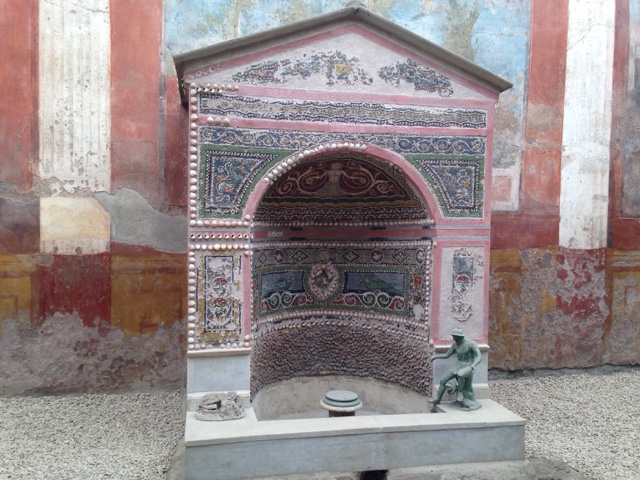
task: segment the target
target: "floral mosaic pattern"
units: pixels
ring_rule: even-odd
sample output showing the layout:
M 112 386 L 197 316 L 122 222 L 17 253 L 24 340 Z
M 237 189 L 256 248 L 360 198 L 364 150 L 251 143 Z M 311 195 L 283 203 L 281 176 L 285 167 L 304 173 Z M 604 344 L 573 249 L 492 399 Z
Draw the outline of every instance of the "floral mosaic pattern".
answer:
M 205 254 L 201 256 L 198 271 L 198 311 L 199 319 L 198 326 L 201 339 L 211 342 L 218 342 L 230 339 L 237 340 L 241 334 L 241 317 L 239 281 L 241 256 Z
M 351 85 L 358 83 L 364 85 L 369 85 L 373 83 L 373 77 L 362 68 L 358 66 L 359 61 L 358 57 L 349 57 L 338 50 L 334 51 L 314 53 L 306 58 L 298 59 L 271 60 L 252 65 L 242 72 L 238 72 L 232 76 L 233 81 L 237 82 L 258 84 L 277 83 L 286 83 L 288 78 L 297 77 L 305 79 L 315 74 L 323 75 L 326 79 L 326 85 L 332 85 L 339 82 Z
M 282 100 L 275 100 L 244 96 L 213 96 L 205 94 L 201 96 L 199 109 L 203 115 L 229 116 L 275 120 L 315 122 L 328 122 L 354 124 L 468 128 L 487 128 L 487 114 L 485 110 L 465 109 L 423 109 L 407 107 L 391 106 L 374 103 L 350 102 L 306 101 L 298 102 Z
M 317 318 L 328 314 L 352 322 L 393 322 L 395 331 L 410 334 L 421 332 L 425 336 L 430 289 L 425 279 L 430 277 L 432 242 L 428 240 L 408 241 L 363 242 L 356 244 L 341 242 L 329 242 L 321 244 L 313 242 L 268 243 L 256 245 L 253 258 L 255 282 L 256 323 L 254 327 L 258 332 L 279 325 L 315 322 Z M 418 304 L 424 313 L 416 319 L 414 308 Z M 376 258 L 376 264 L 372 265 L 371 258 Z
M 464 322 L 468 320 L 473 313 L 473 286 L 481 277 L 477 271 L 476 264 L 482 267 L 482 261 L 474 253 L 467 249 L 462 248 L 454 251 L 452 262 L 452 283 L 451 304 L 453 317 L 460 322 Z
M 419 64 L 409 58 L 404 62 L 397 62 L 395 65 L 382 67 L 377 74 L 386 82 L 394 84 L 399 87 L 401 80 L 414 85 L 415 90 L 420 90 L 437 93 L 443 97 L 450 97 L 454 92 L 450 80 L 445 76 L 428 67 Z

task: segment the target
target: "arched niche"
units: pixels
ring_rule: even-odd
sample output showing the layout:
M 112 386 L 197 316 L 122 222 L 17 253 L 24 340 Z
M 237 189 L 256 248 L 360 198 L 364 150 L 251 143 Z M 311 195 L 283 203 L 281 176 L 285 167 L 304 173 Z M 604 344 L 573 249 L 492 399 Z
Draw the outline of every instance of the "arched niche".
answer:
M 253 342 L 251 365 L 251 390 L 259 416 L 272 419 L 277 412 L 279 393 L 274 385 L 291 393 L 324 385 L 329 377 L 336 384 L 352 385 L 358 382 L 361 395 L 383 399 L 382 391 L 428 394 L 431 384 L 429 321 L 433 241 L 428 232 L 434 221 L 429 213 L 436 205 L 425 203 L 430 188 L 406 161 L 387 152 L 384 158 L 369 153 L 365 143 L 339 142 L 313 147 L 283 160 L 263 177 L 264 187 L 252 213 L 254 225 L 252 268 L 253 289 L 251 319 Z M 299 401 L 295 404 L 310 409 L 318 402 Z

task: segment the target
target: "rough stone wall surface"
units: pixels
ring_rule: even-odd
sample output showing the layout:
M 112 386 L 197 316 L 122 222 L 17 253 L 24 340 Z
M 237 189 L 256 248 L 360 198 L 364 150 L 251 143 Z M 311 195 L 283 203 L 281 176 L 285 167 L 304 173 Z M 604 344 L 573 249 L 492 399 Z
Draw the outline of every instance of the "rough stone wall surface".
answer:
M 267 385 L 280 381 L 301 376 L 346 375 L 361 377 L 370 377 L 406 387 L 425 395 L 431 395 L 432 364 L 428 360 L 433 351 L 432 346 L 407 337 L 380 330 L 339 326 L 317 325 L 271 332 L 265 335 L 253 347 L 251 365 L 251 387 L 252 395 Z
M 493 251 L 491 260 L 490 317 L 490 367 L 510 371 L 528 369 L 583 368 L 607 363 L 624 365 L 638 362 L 637 354 L 638 336 L 634 327 L 639 321 L 639 315 L 633 307 L 634 300 L 639 294 L 636 256 L 604 249 L 579 251 L 561 248 Z M 633 266 L 624 266 L 625 260 Z M 612 257 L 617 264 L 612 265 Z
M 11 317 L 3 322 L 0 334 L 0 368 L 3 373 L 0 385 L 0 395 L 16 395 L 103 392 L 128 390 L 143 391 L 171 388 L 181 388 L 186 372 L 182 331 L 185 326 L 179 321 L 151 332 L 140 335 L 129 335 L 121 329 L 109 329 L 87 326 L 77 315 L 57 313 L 35 326 L 24 314 Z

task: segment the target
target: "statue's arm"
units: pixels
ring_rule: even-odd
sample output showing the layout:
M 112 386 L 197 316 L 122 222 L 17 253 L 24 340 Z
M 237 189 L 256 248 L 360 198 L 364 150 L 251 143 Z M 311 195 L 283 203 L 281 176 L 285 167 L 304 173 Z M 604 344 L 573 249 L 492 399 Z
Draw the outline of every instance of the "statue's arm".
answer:
M 474 354 L 474 360 L 471 366 L 474 368 L 480 363 L 481 363 L 482 357 L 481 353 L 477 344 L 474 342 L 472 345 L 472 350 Z
M 430 357 L 430 361 L 432 361 L 436 359 L 445 359 L 450 357 L 455 351 L 454 345 L 452 345 L 449 350 L 445 353 L 441 354 L 435 354 Z

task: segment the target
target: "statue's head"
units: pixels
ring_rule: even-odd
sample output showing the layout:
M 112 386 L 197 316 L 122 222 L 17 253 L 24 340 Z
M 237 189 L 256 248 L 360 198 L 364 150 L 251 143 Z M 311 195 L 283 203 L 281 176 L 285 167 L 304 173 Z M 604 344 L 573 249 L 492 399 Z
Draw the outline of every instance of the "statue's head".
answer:
M 452 336 L 455 341 L 458 341 L 464 338 L 464 333 L 461 328 L 456 328 L 452 330 L 451 334 Z

